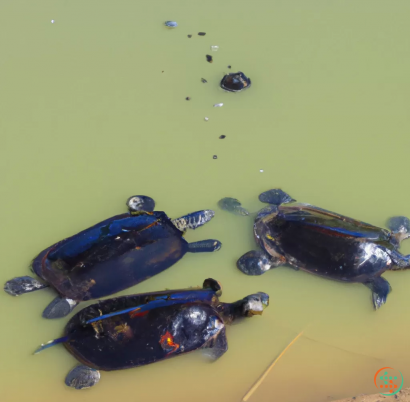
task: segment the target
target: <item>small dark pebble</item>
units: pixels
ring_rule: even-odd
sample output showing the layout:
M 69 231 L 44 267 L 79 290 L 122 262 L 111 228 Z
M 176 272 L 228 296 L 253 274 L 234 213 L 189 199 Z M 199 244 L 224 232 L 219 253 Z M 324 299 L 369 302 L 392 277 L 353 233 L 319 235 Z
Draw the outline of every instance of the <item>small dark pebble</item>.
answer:
M 207 34 L 204 32 L 199 32 L 198 35 L 200 36 L 204 36 Z
M 191 100 L 191 97 L 186 97 L 187 102 L 188 101 Z
M 226 135 L 222 135 L 218 138 L 221 139 L 227 138 L 226 137 Z
M 203 78 L 201 78 L 202 83 L 207 83 L 207 80 Z
M 230 69 L 231 69 L 231 65 L 226 66 Z
M 399 396 L 395 395 L 395 399 L 398 399 L 398 397 Z
M 212 60 L 212 56 L 208 55 L 206 55 L 206 58 L 209 63 L 212 63 L 213 59 Z
M 213 159 L 217 159 L 217 155 L 215 155 L 214 154 Z
M 189 39 L 190 37 L 191 39 L 192 35 L 187 35 Z

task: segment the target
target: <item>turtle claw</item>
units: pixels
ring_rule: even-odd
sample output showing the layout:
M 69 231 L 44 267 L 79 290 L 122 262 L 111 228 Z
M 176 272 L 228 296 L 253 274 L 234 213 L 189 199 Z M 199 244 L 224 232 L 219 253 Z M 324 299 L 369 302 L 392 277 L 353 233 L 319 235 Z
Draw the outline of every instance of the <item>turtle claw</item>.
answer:
M 64 383 L 68 386 L 79 390 L 89 388 L 93 386 L 99 382 L 100 378 L 100 373 L 98 370 L 82 365 L 80 365 L 71 370 L 67 375 Z
M 61 318 L 66 316 L 71 313 L 71 312 L 75 307 L 78 303 L 72 299 L 68 299 L 59 297 L 56 297 L 44 310 L 42 315 L 44 318 L 51 319 Z
M 4 291 L 10 295 L 14 296 L 18 296 L 27 293 L 46 288 L 49 285 L 44 284 L 37 280 L 28 276 L 21 277 L 17 277 L 5 283 L 4 287 Z
M 280 189 L 271 189 L 260 194 L 259 196 L 259 200 L 264 203 L 272 204 L 278 206 L 282 204 L 294 202 L 296 201 L 289 195 Z

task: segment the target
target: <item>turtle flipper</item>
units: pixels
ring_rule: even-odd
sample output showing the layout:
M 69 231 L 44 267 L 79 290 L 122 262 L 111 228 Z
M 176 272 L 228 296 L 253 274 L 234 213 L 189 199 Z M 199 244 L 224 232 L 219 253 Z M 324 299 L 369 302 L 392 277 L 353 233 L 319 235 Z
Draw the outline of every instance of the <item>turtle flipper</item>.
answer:
M 68 386 L 79 390 L 89 388 L 93 386 L 99 382 L 100 378 L 100 372 L 97 370 L 84 365 L 79 365 L 72 369 L 67 375 L 64 383 Z
M 79 303 L 71 299 L 62 298 L 58 296 L 46 307 L 42 314 L 43 317 L 49 319 L 61 318 L 67 316 L 75 307 Z
M 222 355 L 226 353 L 228 349 L 228 345 L 225 328 L 222 328 L 216 337 L 211 340 L 211 342 L 207 343 L 203 348 L 203 353 L 206 357 L 212 361 L 219 359 Z
M 246 209 L 242 207 L 240 201 L 234 198 L 229 197 L 225 197 L 218 202 L 218 206 L 223 210 L 225 210 L 233 213 L 236 215 L 243 216 L 247 216 L 250 214 L 249 213 Z
M 394 216 L 396 217 L 391 217 L 387 222 L 387 227 L 392 231 L 392 235 L 395 239 L 398 247 L 402 241 L 410 237 L 410 222 L 409 218 L 402 216 Z
M 9 294 L 13 296 L 18 296 L 27 293 L 43 289 L 48 287 L 49 285 L 43 283 L 29 276 L 24 276 L 22 277 L 17 277 L 13 279 L 6 282 L 4 286 L 4 291 Z
M 197 211 L 172 220 L 172 223 L 181 231 L 185 231 L 186 229 L 190 229 L 194 230 L 199 227 L 202 226 L 211 220 L 215 216 L 215 212 L 211 210 L 200 210 L 202 211 Z
M 261 202 L 270 204 L 278 206 L 282 204 L 294 202 L 296 201 L 289 195 L 280 189 L 272 189 L 262 193 L 259 195 L 259 199 Z
M 153 212 L 155 207 L 155 202 L 151 197 L 140 195 L 137 195 L 129 197 L 126 203 L 128 209 L 130 213 L 140 212 L 142 211 L 149 212 Z
M 222 243 L 220 241 L 212 239 L 207 239 L 209 240 L 204 240 L 196 242 L 190 243 L 188 245 L 188 252 L 194 253 L 207 252 L 213 252 L 217 251 L 222 247 Z
M 387 295 L 391 292 L 391 287 L 388 281 L 381 277 L 377 277 L 372 280 L 364 284 L 371 289 L 372 293 L 372 298 L 374 307 L 376 310 L 386 303 L 387 299 Z
M 285 262 L 283 259 L 272 257 L 262 251 L 258 250 L 252 250 L 243 255 L 237 262 L 238 269 L 247 275 L 261 275 L 271 269 L 284 264 Z

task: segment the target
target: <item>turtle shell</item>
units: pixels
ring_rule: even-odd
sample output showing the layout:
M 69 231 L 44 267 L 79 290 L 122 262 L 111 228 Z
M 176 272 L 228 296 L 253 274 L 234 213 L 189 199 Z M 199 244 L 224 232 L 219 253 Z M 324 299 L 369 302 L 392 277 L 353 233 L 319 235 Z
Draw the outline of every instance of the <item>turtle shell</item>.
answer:
M 219 336 L 225 336 L 223 320 L 218 313 L 209 303 L 194 303 L 173 305 L 154 309 L 141 316 L 133 316 L 127 313 L 105 319 L 86 326 L 82 325 L 78 316 L 83 312 L 77 313 L 68 323 L 65 330 L 65 334 L 69 339 L 64 344 L 68 351 L 82 363 L 90 367 L 107 371 L 131 368 L 152 363 L 193 351 L 207 346 Z
M 135 285 L 165 270 L 181 259 L 188 249 L 188 244 L 183 238 L 183 233 L 175 227 L 165 213 L 156 211 L 152 213 L 142 213 L 137 215 L 125 214 L 118 215 L 103 221 L 71 237 L 59 242 L 40 253 L 33 262 L 32 267 L 35 273 L 56 289 L 62 296 L 78 302 L 107 296 Z
M 291 265 L 315 274 L 345 281 L 364 281 L 371 275 L 383 272 L 390 263 L 390 257 L 384 250 L 393 250 L 394 246 L 391 242 L 391 231 L 307 204 L 280 205 L 275 213 L 263 216 L 255 222 L 254 231 L 256 240 L 267 253 L 273 256 L 282 255 Z

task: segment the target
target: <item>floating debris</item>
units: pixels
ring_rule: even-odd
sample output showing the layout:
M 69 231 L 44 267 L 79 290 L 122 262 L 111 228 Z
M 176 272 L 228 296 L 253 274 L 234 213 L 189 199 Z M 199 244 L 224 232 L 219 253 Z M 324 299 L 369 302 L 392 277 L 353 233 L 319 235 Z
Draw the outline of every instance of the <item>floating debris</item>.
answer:
M 222 107 L 223 105 L 223 103 L 218 103 L 213 105 L 215 107 Z
M 212 63 L 213 61 L 213 60 L 212 56 L 208 55 L 206 55 L 206 58 L 209 63 Z
M 260 169 L 260 172 L 263 173 L 265 171 L 262 169 Z
M 192 35 L 188 35 L 187 34 L 188 38 L 192 38 Z
M 218 138 L 221 139 L 227 138 L 226 137 L 226 135 L 222 135 Z
M 213 159 L 217 159 L 217 155 L 215 155 L 214 154 Z
M 210 119 L 207 117 L 205 117 L 204 120 L 207 121 Z
M 207 83 L 207 80 L 203 78 L 201 78 L 202 83 Z
M 188 101 L 191 100 L 191 97 L 186 97 L 187 102 Z
M 55 21 L 56 20 L 51 20 L 52 25 Z
M 227 75 L 224 76 L 220 84 L 221 88 L 227 91 L 234 92 L 238 92 L 246 89 L 250 87 L 251 86 L 251 82 L 250 78 L 246 77 L 244 73 L 242 72 L 238 72 L 236 73 L 231 73 Z
M 204 32 L 199 32 L 198 35 L 200 36 L 204 36 L 207 34 Z
M 211 46 L 211 50 L 214 51 L 218 51 L 219 47 L 220 46 Z
M 176 27 L 178 26 L 177 22 L 173 21 L 166 21 L 165 24 L 165 26 L 172 28 Z

